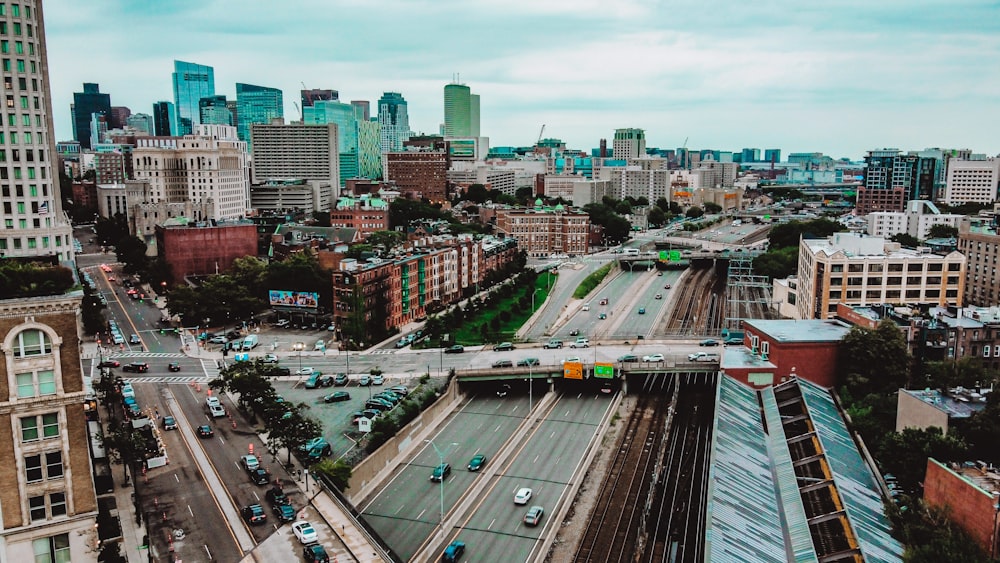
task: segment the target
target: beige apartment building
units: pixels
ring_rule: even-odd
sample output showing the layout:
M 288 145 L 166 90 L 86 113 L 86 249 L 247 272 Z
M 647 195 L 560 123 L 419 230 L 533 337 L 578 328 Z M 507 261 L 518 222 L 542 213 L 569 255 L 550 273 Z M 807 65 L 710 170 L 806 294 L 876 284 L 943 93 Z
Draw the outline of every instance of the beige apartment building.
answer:
M 958 252 L 939 255 L 928 252 L 904 249 L 897 243 L 892 243 L 880 238 L 848 233 L 837 233 L 825 239 L 803 239 L 800 243 L 796 300 L 798 319 L 825 319 L 834 317 L 838 302 L 853 306 L 883 304 L 935 305 L 962 304 L 964 296 L 966 269 L 966 257 Z
M 966 203 L 974 203 L 989 204 L 997 200 L 997 194 L 1000 187 L 1000 158 L 989 158 L 982 160 L 962 160 L 953 158 L 948 160 L 948 165 L 945 190 L 943 202 L 950 205 L 956 205 Z
M 967 288 L 965 304 L 987 307 L 1000 305 L 1000 289 L 998 285 L 997 263 L 1000 258 L 1000 235 L 991 224 L 981 220 L 965 219 L 959 224 L 958 251 L 964 254 L 967 259 L 966 284 Z
M 0 515 L 3 525 L 0 534 L 0 560 L 16 562 L 47 561 L 96 561 L 97 533 L 96 527 L 97 503 L 90 458 L 86 416 L 84 411 L 85 391 L 81 370 L 78 320 L 83 293 L 0 300 L 0 394 L 0 422 L 10 433 L 0 433 L 0 454 L 6 462 L 0 470 Z

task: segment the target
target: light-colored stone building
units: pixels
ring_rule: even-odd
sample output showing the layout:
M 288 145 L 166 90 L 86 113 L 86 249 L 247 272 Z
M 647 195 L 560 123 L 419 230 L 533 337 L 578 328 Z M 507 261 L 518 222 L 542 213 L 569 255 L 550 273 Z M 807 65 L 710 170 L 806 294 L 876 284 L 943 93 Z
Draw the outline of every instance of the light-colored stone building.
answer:
M 950 205 L 956 205 L 964 203 L 975 203 L 988 204 L 997 200 L 997 195 L 1000 188 L 1000 158 L 989 158 L 982 160 L 962 160 L 953 158 L 948 160 L 945 192 L 943 202 Z
M 883 211 L 868 213 L 867 218 L 867 233 L 872 236 L 889 238 L 897 234 L 905 233 L 920 240 L 928 239 L 931 228 L 935 225 L 944 225 L 956 228 L 963 216 L 956 214 L 943 214 L 933 203 L 923 200 L 912 200 L 907 202 L 905 212 Z
M 561 205 L 557 205 L 553 208 L 543 207 L 541 200 L 537 200 L 534 208 L 504 208 L 496 210 L 496 232 L 516 239 L 518 248 L 525 251 L 528 255 L 537 257 L 548 256 L 554 253 L 576 255 L 586 254 L 588 250 L 588 236 L 590 225 L 589 215 L 580 211 L 568 210 Z

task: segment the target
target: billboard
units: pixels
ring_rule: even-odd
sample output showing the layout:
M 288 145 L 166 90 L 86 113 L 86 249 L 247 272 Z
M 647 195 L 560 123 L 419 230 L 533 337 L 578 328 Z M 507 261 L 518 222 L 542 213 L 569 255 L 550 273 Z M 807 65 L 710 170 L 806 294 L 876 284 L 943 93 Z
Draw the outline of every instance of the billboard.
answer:
M 315 292 L 304 292 L 280 290 L 269 290 L 269 302 L 272 307 L 301 308 L 304 309 L 314 309 L 318 308 L 319 295 Z
M 565 362 L 563 365 L 564 372 L 563 377 L 567 379 L 574 379 L 583 380 L 583 365 L 579 362 Z
M 594 378 L 600 378 L 613 379 L 615 375 L 614 372 L 614 365 L 609 363 L 594 363 Z
M 453 158 L 459 158 L 474 159 L 476 156 L 476 139 L 450 139 L 448 142 L 450 154 Z

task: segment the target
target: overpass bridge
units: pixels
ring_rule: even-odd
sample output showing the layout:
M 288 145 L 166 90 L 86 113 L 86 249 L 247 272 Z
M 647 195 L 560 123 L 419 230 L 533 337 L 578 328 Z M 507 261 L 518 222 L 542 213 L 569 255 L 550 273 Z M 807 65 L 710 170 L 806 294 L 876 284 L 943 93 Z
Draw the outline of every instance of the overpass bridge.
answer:
M 494 368 L 455 370 L 455 378 L 459 385 L 481 388 L 485 387 L 497 389 L 506 384 L 513 393 L 525 394 L 536 387 L 538 381 L 546 383 L 548 392 L 554 390 L 555 383 L 559 382 L 563 391 L 578 386 L 580 391 L 613 391 L 619 388 L 627 394 L 629 380 L 636 380 L 655 375 L 675 376 L 692 373 L 716 373 L 719 369 L 719 362 L 695 362 L 669 359 L 662 362 L 569 363 L 562 365 L 519 366 L 504 368 Z

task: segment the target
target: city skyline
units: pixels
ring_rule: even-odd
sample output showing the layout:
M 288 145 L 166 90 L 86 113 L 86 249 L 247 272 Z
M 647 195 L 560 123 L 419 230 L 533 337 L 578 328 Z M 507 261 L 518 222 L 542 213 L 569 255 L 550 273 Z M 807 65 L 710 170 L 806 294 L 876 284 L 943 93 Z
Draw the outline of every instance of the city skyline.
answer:
M 670 8 L 644 0 L 618 2 L 613 10 L 595 1 L 511 2 L 502 13 L 458 2 L 386 2 L 379 7 L 392 18 L 374 18 L 362 3 L 298 1 L 277 11 L 245 1 L 235 11 L 233 2 L 180 2 L 144 4 L 110 0 L 81 6 L 64 0 L 46 2 L 49 59 L 57 139 L 71 139 L 69 104 L 83 82 L 96 82 L 112 96 L 112 103 L 150 114 L 153 102 L 172 99 L 170 77 L 175 59 L 214 67 L 218 93 L 234 99 L 236 81 L 282 89 L 288 117 L 298 115 L 292 104 L 302 86 L 340 90 L 342 99 L 377 101 L 384 92 L 400 92 L 408 102 L 412 130 L 435 135 L 443 121 L 443 88 L 456 74 L 481 97 L 481 134 L 490 137 L 492 146 L 533 144 L 543 123 L 546 137 L 561 138 L 569 147 L 588 151 L 619 128 L 643 128 L 650 147 L 680 147 L 737 150 L 743 147 L 776 148 L 789 152 L 814 152 L 860 160 L 868 150 L 891 146 L 907 151 L 928 147 L 965 148 L 992 156 L 1000 152 L 1000 139 L 991 125 L 1000 122 L 1000 75 L 994 72 L 1000 49 L 1000 15 L 994 4 L 972 1 L 914 8 L 910 2 L 844 3 L 831 7 L 777 2 L 763 6 L 702 3 Z

